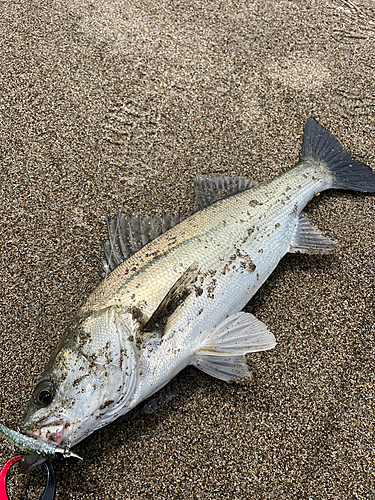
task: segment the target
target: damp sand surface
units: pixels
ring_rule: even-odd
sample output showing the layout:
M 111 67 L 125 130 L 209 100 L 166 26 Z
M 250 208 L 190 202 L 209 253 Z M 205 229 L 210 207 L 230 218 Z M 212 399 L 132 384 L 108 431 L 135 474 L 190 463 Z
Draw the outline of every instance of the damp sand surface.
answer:
M 290 168 L 299 158 L 304 121 L 310 114 L 339 138 L 355 157 L 375 168 L 375 8 L 372 0 L 230 1 L 69 1 L 21 0 L 1 4 L 0 125 L 0 232 L 1 236 L 0 421 L 14 428 L 19 425 L 31 391 L 73 313 L 100 281 L 94 256 L 101 255 L 98 240 L 106 238 L 104 217 L 122 210 L 140 214 L 189 213 L 193 207 L 192 182 L 196 173 L 215 175 L 241 175 L 265 182 Z M 56 464 L 57 499 L 371 499 L 375 497 L 374 429 L 375 347 L 374 314 L 375 196 L 331 190 L 315 198 L 306 211 L 312 223 L 341 244 L 336 254 L 326 257 L 287 255 L 247 308 L 273 331 L 279 344 L 273 351 L 252 355 L 248 361 L 255 376 L 247 385 L 225 384 L 189 367 L 172 384 L 173 399 L 153 413 L 140 414 L 97 431 L 74 449 L 85 461 L 75 466 Z M 24 477 L 12 471 L 8 485 L 12 499 L 39 499 L 43 483 L 43 470 Z M 7 460 L 16 450 L 1 440 L 0 462 Z

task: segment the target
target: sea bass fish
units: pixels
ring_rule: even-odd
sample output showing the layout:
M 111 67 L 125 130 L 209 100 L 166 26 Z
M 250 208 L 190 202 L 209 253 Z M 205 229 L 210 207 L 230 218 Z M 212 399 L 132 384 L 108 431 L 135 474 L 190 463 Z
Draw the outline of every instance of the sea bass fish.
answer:
M 62 337 L 33 392 L 23 424 L 24 432 L 35 439 L 67 449 L 130 410 L 164 386 L 187 365 L 193 365 L 214 377 L 227 381 L 236 381 L 251 376 L 246 360 L 246 354 L 273 348 L 276 344 L 274 336 L 263 323 L 250 314 L 241 311 L 269 276 L 286 252 L 329 253 L 336 244 L 311 225 L 302 210 L 316 194 L 330 188 L 375 192 L 375 175 L 369 167 L 355 160 L 331 134 L 310 117 L 306 123 L 300 161 L 294 168 L 273 180 L 260 185 L 243 178 L 214 178 L 198 177 L 195 182 L 196 199 L 195 213 L 182 221 L 172 217 L 136 217 L 120 214 L 113 220 L 108 219 L 110 242 L 103 245 L 107 259 L 103 263 L 105 278 L 83 305 Z M 29 452 L 37 454 L 36 445 Z

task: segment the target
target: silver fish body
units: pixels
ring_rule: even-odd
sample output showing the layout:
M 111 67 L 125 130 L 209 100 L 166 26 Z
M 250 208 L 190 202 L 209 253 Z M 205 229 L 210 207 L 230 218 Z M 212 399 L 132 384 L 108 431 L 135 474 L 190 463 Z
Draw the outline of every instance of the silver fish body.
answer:
M 89 297 L 62 338 L 33 394 L 24 423 L 25 432 L 37 439 L 68 447 L 73 446 L 95 430 L 109 423 L 134 407 L 169 382 L 180 370 L 191 364 L 214 376 L 228 381 L 250 376 L 245 357 L 247 353 L 274 348 L 275 340 L 264 324 L 249 314 L 240 312 L 272 272 L 282 257 L 289 251 L 315 253 L 332 251 L 335 244 L 310 225 L 302 210 L 312 197 L 325 189 L 336 188 L 375 192 L 375 176 L 369 168 L 353 159 L 331 135 L 310 117 L 306 125 L 301 160 L 294 168 L 270 182 L 244 190 L 204 208 L 149 242 L 112 271 Z
M 269 183 L 220 201 L 187 219 L 132 256 L 113 272 L 94 292 L 89 298 L 83 309 L 88 312 L 115 308 L 123 314 L 138 310 L 147 322 L 162 300 L 184 271 L 196 267 L 196 280 L 192 287 L 192 291 L 177 310 L 169 317 L 163 332 L 162 341 L 149 341 L 150 349 L 142 349 L 139 354 L 139 363 L 142 373 L 132 400 L 132 406 L 159 389 L 178 372 L 191 362 L 192 357 L 211 331 L 228 317 L 241 310 L 269 276 L 282 258 L 288 251 L 302 209 L 311 198 L 332 182 L 329 173 L 313 162 L 303 162 L 298 167 Z

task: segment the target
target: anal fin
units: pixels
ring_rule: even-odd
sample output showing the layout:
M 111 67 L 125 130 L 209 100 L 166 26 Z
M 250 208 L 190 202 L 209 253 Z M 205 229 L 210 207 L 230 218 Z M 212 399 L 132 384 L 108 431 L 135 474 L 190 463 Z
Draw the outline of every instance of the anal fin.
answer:
M 245 355 L 251 352 L 257 352 L 272 349 L 277 344 L 273 335 L 262 322 L 249 313 L 240 312 L 234 314 L 222 322 L 208 337 L 204 343 L 195 353 L 191 363 L 201 370 L 210 375 L 225 381 L 235 381 L 252 376 L 247 366 Z
M 301 213 L 291 242 L 289 252 L 292 253 L 325 254 L 334 252 L 337 246 L 337 242 L 326 237 L 316 228 L 311 224 L 305 214 Z

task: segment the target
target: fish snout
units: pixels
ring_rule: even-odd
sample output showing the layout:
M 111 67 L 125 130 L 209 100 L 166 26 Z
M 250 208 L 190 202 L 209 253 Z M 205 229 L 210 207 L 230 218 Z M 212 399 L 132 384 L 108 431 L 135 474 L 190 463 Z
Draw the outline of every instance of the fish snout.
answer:
M 25 433 L 31 437 L 38 440 L 55 444 L 59 446 L 66 436 L 70 427 L 70 423 L 67 419 L 51 417 L 38 424 L 34 424 L 29 426 L 24 426 Z
M 57 445 L 61 445 L 68 440 L 68 431 L 71 424 L 68 420 L 60 418 L 51 417 L 38 426 L 38 429 L 35 425 L 31 427 L 25 426 L 24 429 L 27 435 L 39 441 L 46 442 Z M 21 473 L 24 474 L 31 472 L 41 465 L 45 462 L 45 458 L 33 455 L 26 455 L 20 462 L 18 467 Z

